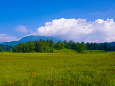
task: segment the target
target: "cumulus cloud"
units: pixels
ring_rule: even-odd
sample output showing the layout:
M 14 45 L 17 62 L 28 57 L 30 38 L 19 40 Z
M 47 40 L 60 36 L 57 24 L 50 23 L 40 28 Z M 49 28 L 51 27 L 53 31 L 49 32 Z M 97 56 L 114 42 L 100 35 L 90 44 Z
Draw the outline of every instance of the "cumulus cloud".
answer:
M 36 33 L 33 33 L 33 35 L 46 36 L 51 36 L 59 38 L 65 40 L 69 40 L 67 41 L 71 40 L 81 42 L 81 41 L 90 42 L 108 42 L 115 41 L 115 23 L 113 19 L 109 19 L 105 20 L 101 19 L 98 19 L 94 21 L 87 21 L 87 19 L 66 19 L 62 18 L 60 19 L 55 19 L 51 21 L 53 22 L 47 22 L 46 21 L 45 26 L 43 26 L 38 28 Z
M 20 40 L 16 37 L 5 34 L 0 34 L 0 43 L 3 42 L 8 42 L 13 41 L 17 41 Z
M 28 31 L 26 26 L 18 26 L 16 29 L 16 31 L 23 33 L 27 33 Z

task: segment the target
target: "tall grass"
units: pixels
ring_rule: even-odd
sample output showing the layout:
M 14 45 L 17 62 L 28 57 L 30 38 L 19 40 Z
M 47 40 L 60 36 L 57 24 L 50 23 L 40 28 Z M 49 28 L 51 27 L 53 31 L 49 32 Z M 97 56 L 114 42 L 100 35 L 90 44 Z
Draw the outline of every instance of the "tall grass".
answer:
M 113 52 L 102 52 L 100 53 L 97 52 L 93 53 L 50 53 L 0 53 L 0 86 L 114 86 L 115 84 L 115 53 Z

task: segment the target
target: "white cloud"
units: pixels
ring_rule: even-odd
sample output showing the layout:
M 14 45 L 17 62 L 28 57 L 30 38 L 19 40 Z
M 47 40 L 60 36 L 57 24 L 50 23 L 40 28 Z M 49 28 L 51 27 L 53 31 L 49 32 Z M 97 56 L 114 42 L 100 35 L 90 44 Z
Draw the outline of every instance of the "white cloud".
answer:
M 16 31 L 23 33 L 27 33 L 28 31 L 26 26 L 18 26 L 16 29 Z
M 17 41 L 20 40 L 16 37 L 5 34 L 0 34 L 0 43 L 3 42 L 8 42 L 13 41 Z
M 66 19 L 62 18 L 60 19 L 56 19 L 51 22 L 47 22 L 46 21 L 45 26 L 43 26 L 38 28 L 36 33 L 33 33 L 33 35 L 46 36 L 52 36 L 67 40 L 69 41 L 70 40 L 79 41 L 79 42 L 83 41 L 88 42 L 86 41 L 93 42 L 106 42 L 115 41 L 115 23 L 113 19 L 109 19 L 105 20 L 101 19 L 98 19 L 94 21 L 88 21 L 85 19 Z

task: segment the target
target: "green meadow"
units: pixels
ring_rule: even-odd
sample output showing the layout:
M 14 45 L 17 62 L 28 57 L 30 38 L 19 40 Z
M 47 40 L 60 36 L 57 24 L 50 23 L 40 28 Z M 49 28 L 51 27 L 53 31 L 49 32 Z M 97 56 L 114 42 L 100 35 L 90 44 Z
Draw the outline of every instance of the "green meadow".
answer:
M 70 50 L 69 52 L 65 50 L 64 52 L 60 51 L 53 51 L 56 53 L 4 53 L 0 53 L 0 86 L 115 86 L 115 52 L 95 52 L 77 53 L 75 52 Z

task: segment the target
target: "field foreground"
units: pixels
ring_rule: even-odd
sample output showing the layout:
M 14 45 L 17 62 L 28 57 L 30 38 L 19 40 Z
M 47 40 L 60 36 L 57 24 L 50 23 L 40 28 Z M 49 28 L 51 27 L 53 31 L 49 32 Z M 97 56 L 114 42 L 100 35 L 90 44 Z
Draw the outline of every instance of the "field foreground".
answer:
M 80 53 L 82 54 L 74 53 L 51 53 L 53 54 L 47 53 L 4 53 L 0 53 L 0 86 L 115 86 L 115 53 L 113 52 L 106 52 L 108 53 L 102 52 L 103 53 L 96 52 L 98 53 Z

